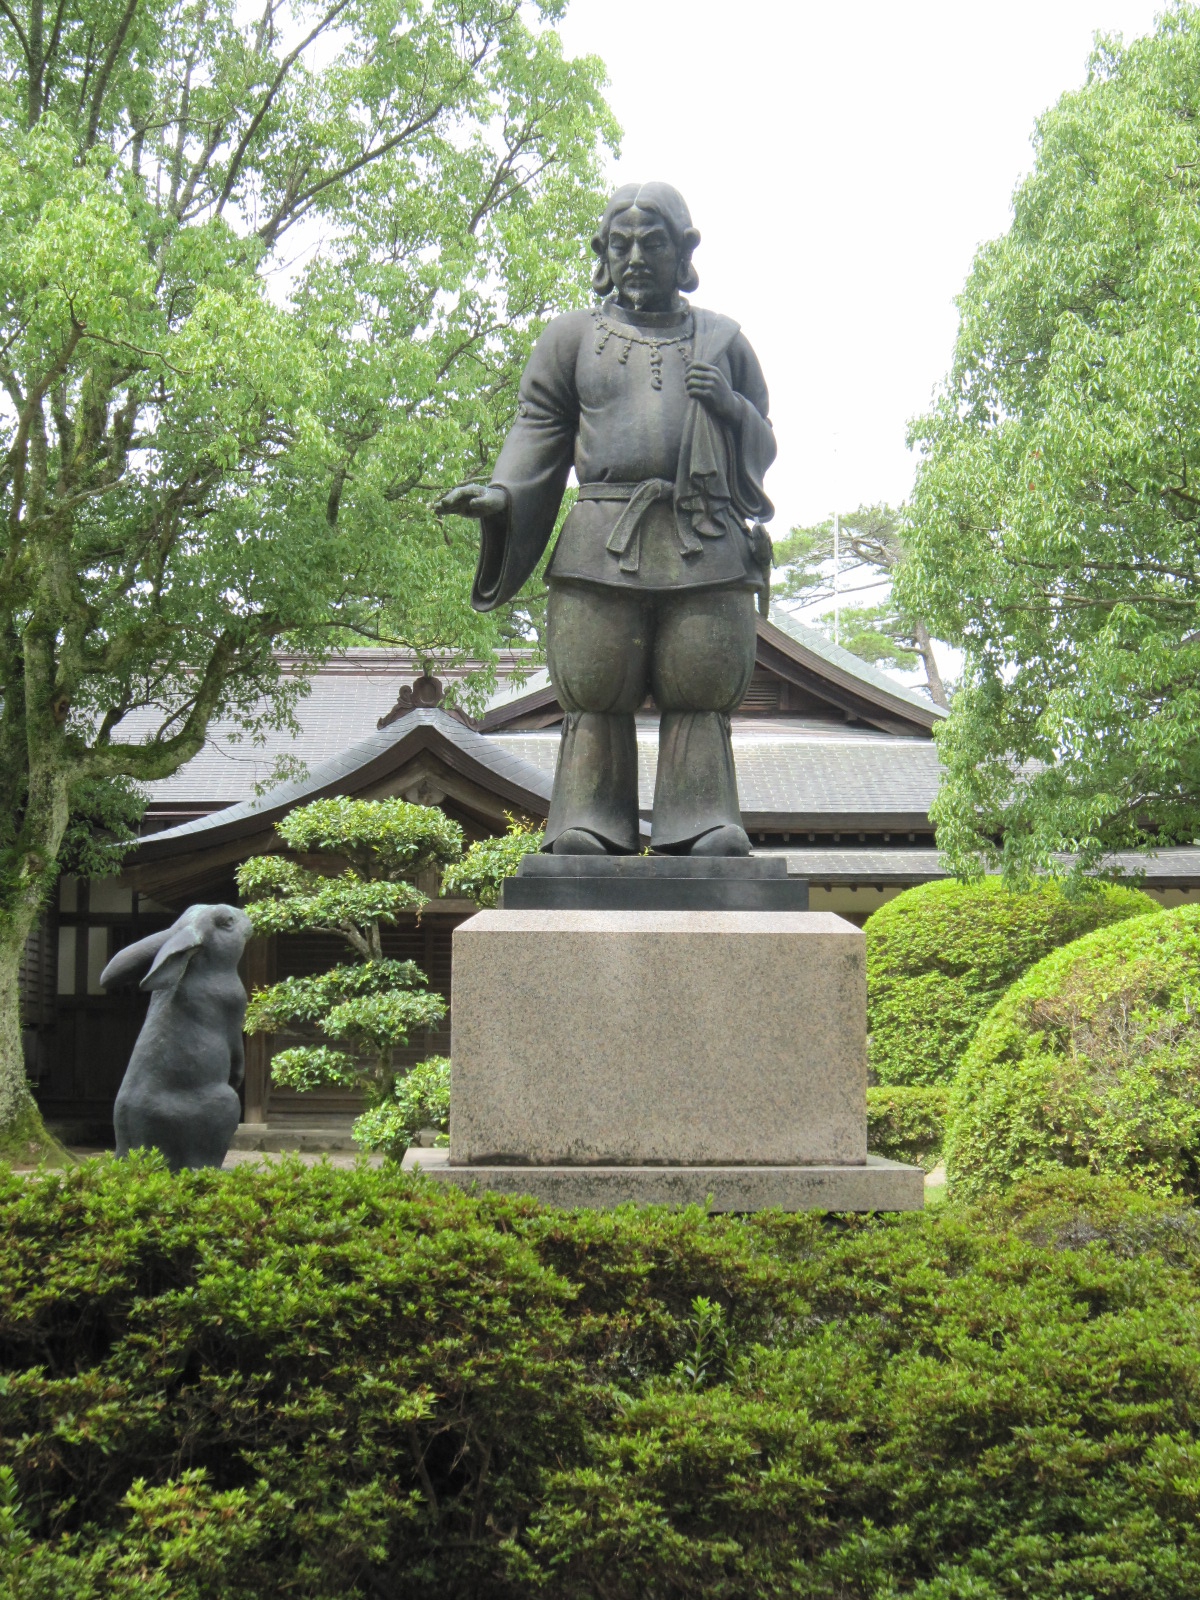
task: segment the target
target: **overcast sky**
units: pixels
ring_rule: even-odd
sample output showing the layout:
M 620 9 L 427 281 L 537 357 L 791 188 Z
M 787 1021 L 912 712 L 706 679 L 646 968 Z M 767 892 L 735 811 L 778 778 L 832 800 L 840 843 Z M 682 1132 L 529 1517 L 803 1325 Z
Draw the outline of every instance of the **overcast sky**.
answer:
M 609 66 L 611 104 L 626 133 L 612 181 L 663 179 L 682 189 L 703 238 L 695 259 L 702 284 L 694 301 L 738 318 L 757 351 L 768 379 L 780 454 L 767 482 L 778 509 L 773 534 L 864 502 L 904 499 L 913 478 L 905 423 L 924 409 L 948 365 L 957 322 L 954 303 L 979 243 L 1005 231 L 1014 184 L 1030 165 L 1033 122 L 1063 91 L 1082 83 L 1095 31 L 1136 37 L 1152 28 L 1162 0 L 857 0 L 573 0 L 561 30 L 570 54 L 597 53 Z

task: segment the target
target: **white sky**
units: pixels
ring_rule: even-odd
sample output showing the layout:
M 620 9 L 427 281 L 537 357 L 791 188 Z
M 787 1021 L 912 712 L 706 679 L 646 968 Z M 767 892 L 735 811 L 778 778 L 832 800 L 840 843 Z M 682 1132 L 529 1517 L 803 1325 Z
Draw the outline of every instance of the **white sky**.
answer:
M 978 244 L 1006 230 L 1014 184 L 1029 167 L 1034 119 L 1065 90 L 1081 84 L 1095 31 L 1134 37 L 1151 30 L 1163 0 L 860 0 L 852 5 L 820 0 L 573 0 L 561 28 L 569 54 L 602 55 L 612 80 L 608 98 L 626 133 L 612 181 L 662 179 L 682 189 L 703 238 L 695 259 L 702 285 L 694 300 L 738 318 L 759 355 L 769 383 L 780 454 L 767 483 L 777 508 L 773 534 L 868 501 L 904 499 L 914 465 L 904 443 L 907 419 L 923 411 L 949 363 L 958 318 L 954 305 Z

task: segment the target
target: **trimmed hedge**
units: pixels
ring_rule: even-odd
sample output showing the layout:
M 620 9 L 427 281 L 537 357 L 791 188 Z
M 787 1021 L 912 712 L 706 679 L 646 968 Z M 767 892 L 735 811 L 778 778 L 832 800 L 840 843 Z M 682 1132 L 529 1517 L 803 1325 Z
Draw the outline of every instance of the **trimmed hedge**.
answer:
M 1095 932 L 1044 959 L 1007 993 L 978 1031 L 952 1091 L 947 1148 L 948 1179 L 958 1192 L 976 1197 L 1031 1173 L 1064 1166 L 1116 1174 L 1150 1191 L 1194 1195 L 1200 1192 L 1200 906 L 1187 906 Z
M 1160 909 L 1141 891 L 1097 885 L 1079 899 L 1069 899 L 1056 883 L 1040 884 L 1027 892 L 1013 893 L 994 877 L 967 884 L 951 881 L 929 883 L 907 891 L 874 913 L 866 923 L 869 1061 L 876 1082 L 887 1084 L 928 1084 L 951 1081 L 980 1022 L 1013 981 L 1052 950 L 1103 926 Z
M 1016 1600 L 1191 1600 L 1200 1589 L 1200 1346 L 1200 1229 L 1192 1210 L 1077 1175 L 1031 1185 L 1006 1202 L 895 1219 L 719 1218 L 654 1210 L 567 1214 L 504 1197 L 472 1198 L 397 1171 L 299 1166 L 169 1175 L 151 1160 L 102 1159 L 60 1176 L 0 1181 L 0 1592 L 25 1600 L 283 1600 L 367 1597 L 586 1600 L 774 1600 Z
M 867 1144 L 870 1152 L 896 1160 L 916 1163 L 928 1170 L 937 1164 L 944 1140 L 949 1091 L 945 1085 L 928 1086 L 874 1086 L 867 1089 Z

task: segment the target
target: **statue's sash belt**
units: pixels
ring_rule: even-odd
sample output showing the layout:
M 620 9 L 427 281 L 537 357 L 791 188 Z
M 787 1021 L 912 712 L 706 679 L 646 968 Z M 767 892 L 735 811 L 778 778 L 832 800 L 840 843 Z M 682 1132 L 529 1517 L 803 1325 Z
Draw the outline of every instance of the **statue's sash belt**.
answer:
M 673 501 L 675 484 L 664 479 L 650 479 L 639 483 L 595 482 L 581 485 L 577 494 L 580 500 L 621 501 L 626 503 L 606 542 L 606 549 L 620 557 L 620 569 L 627 573 L 637 573 L 639 566 L 642 523 L 646 514 L 654 504 Z M 681 553 L 687 557 L 702 552 L 703 544 L 679 516 L 672 517 L 676 540 Z

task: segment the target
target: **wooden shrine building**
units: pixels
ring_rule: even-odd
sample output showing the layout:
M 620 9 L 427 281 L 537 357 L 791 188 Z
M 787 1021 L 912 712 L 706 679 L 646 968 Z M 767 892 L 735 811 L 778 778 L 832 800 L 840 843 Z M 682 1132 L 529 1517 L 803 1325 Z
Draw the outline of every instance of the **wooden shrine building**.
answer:
M 214 728 L 205 749 L 175 776 L 152 785 L 142 840 L 118 879 L 66 880 L 27 954 L 24 993 L 27 1066 L 45 1117 L 75 1137 L 100 1138 L 111 1128 L 111 1107 L 147 1002 L 136 990 L 104 994 L 98 976 L 116 950 L 173 920 L 190 903 L 236 899 L 234 872 L 241 861 L 276 847 L 274 823 L 294 807 L 323 796 L 397 796 L 443 808 L 471 840 L 504 832 L 513 814 L 538 823 L 547 813 L 563 712 L 546 674 L 515 653 L 501 664 L 501 685 L 477 723 L 442 702 L 443 686 L 403 654 L 360 648 L 332 661 L 316 674 L 296 713 L 299 732 L 269 734 L 261 745 L 236 741 L 230 729 Z M 754 677 L 732 724 L 743 817 L 755 850 L 786 853 L 789 871 L 809 879 L 812 909 L 831 909 L 858 922 L 905 887 L 943 875 L 928 814 L 939 780 L 932 731 L 944 714 L 923 697 L 788 617 L 760 620 Z M 451 932 L 475 908 L 468 902 L 440 897 L 385 937 L 386 953 L 419 963 L 436 989 L 451 997 Z M 301 1096 L 269 1086 L 269 1051 L 286 1040 L 248 1039 L 244 1120 L 319 1119 L 354 1109 L 345 1092 Z M 299 934 L 252 941 L 245 960 L 248 988 L 286 976 L 321 972 L 345 956 L 339 939 Z M 1164 852 L 1152 862 L 1143 884 L 1167 904 L 1200 896 L 1200 849 Z M 638 720 L 641 803 L 648 817 L 656 760 L 657 712 L 649 701 Z M 412 1043 L 411 1060 L 449 1051 L 448 1026 Z M 303 776 L 271 783 L 281 757 Z

